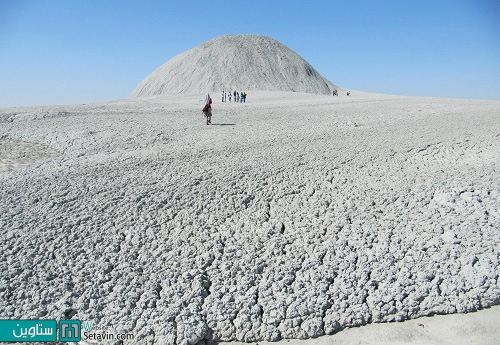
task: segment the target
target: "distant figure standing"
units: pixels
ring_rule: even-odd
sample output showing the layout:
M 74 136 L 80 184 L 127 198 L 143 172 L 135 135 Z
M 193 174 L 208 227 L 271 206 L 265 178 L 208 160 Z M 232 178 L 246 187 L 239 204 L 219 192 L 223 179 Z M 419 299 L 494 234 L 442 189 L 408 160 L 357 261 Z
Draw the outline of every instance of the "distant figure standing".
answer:
M 244 102 L 243 101 L 243 91 L 241 91 L 240 94 L 240 103 Z
M 347 96 L 349 96 L 350 95 L 350 91 L 347 91 Z
M 233 92 L 234 100 L 236 103 L 237 101 L 237 91 L 235 91 Z
M 243 92 L 243 102 L 246 103 L 246 99 L 247 93 L 245 92 Z
M 230 96 L 232 96 L 231 92 L 228 93 L 229 97 L 229 102 L 231 102 L 232 97 Z
M 220 101 L 224 102 L 224 90 L 222 93 L 222 100 Z
M 211 107 L 212 101 L 211 97 L 210 97 L 209 93 L 207 93 L 204 100 L 204 106 L 202 110 L 203 113 L 206 118 L 207 125 L 211 123 L 212 111 Z

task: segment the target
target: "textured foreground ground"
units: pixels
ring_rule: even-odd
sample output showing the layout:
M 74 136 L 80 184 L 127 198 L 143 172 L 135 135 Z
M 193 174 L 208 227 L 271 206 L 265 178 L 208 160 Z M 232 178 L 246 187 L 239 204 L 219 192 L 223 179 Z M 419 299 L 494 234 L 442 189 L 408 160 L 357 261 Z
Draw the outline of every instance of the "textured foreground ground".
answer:
M 251 341 L 315 337 L 362 324 L 409 319 L 435 314 L 473 311 L 500 303 L 499 261 L 500 249 L 500 102 L 411 98 L 354 93 L 350 96 L 331 97 L 289 93 L 249 93 L 247 104 L 221 103 L 215 99 L 213 126 L 205 126 L 199 109 L 203 95 L 174 96 L 90 105 L 0 110 L 0 292 L 0 318 L 71 318 L 93 321 L 95 326 L 136 334 L 135 342 L 194 344 L 205 339 Z
M 370 324 L 364 326 L 346 329 L 333 335 L 304 340 L 282 340 L 285 345 L 414 345 L 496 345 L 500 344 L 500 331 L 497 327 L 500 323 L 500 306 L 496 306 L 489 309 L 485 309 L 475 313 L 444 315 L 426 317 L 400 322 Z M 219 343 L 221 345 L 247 345 L 251 343 L 233 342 Z M 254 345 L 275 345 L 279 344 L 264 341 L 260 341 Z

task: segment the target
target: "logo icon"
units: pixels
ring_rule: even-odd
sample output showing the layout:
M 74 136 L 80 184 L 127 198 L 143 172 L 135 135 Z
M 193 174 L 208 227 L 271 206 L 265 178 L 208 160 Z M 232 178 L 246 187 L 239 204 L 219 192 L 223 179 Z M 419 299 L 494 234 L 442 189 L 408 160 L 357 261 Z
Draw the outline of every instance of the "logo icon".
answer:
M 80 320 L 61 320 L 59 323 L 59 341 L 64 342 L 77 342 L 81 340 L 81 324 Z

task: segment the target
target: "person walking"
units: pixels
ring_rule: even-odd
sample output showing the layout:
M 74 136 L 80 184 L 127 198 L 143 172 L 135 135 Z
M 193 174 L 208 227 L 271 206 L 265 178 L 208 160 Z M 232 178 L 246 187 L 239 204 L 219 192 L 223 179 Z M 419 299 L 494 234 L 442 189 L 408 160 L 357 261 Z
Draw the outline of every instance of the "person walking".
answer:
M 202 110 L 203 113 L 206 118 L 207 125 L 210 124 L 211 124 L 212 110 L 211 106 L 212 102 L 212 100 L 209 93 L 208 92 L 205 96 L 204 102 L 204 106 Z

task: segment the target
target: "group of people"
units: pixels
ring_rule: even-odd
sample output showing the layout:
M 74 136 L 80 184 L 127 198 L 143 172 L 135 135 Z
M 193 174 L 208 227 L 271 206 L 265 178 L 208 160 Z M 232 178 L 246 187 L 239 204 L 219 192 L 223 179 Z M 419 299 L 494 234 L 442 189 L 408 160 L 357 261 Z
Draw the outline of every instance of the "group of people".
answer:
M 228 92 L 222 91 L 222 102 L 232 101 L 233 98 L 235 102 L 245 103 L 246 99 L 247 93 L 243 91 L 240 92 L 236 91 L 232 92 Z M 212 98 L 208 92 L 205 96 L 202 111 L 207 121 L 207 125 L 211 124 L 212 110 L 211 103 L 212 105 Z
M 222 102 L 232 101 L 233 98 L 235 102 L 245 103 L 247 94 L 243 91 L 240 92 L 236 91 L 232 92 L 228 92 L 222 91 Z M 207 93 L 204 100 L 204 106 L 202 110 L 207 120 L 207 125 L 211 123 L 212 111 L 211 107 L 212 100 L 209 94 Z M 338 96 L 338 91 L 335 89 L 332 94 L 334 96 Z M 350 91 L 347 91 L 347 96 L 350 96 Z
M 236 91 L 232 92 L 228 92 L 222 91 L 222 102 L 227 102 L 227 101 L 231 102 L 233 98 L 235 103 L 236 102 L 245 103 L 246 101 L 246 99 L 247 93 L 243 91 L 240 92 Z
M 333 90 L 332 96 L 338 96 L 338 92 L 335 88 L 335 90 Z M 350 95 L 350 91 L 347 91 L 346 95 L 347 94 L 348 97 Z

